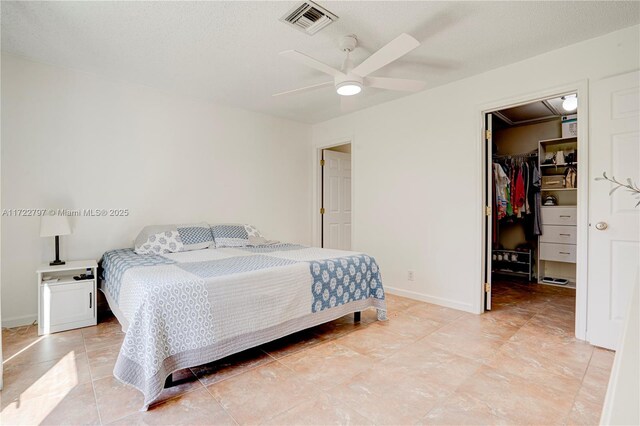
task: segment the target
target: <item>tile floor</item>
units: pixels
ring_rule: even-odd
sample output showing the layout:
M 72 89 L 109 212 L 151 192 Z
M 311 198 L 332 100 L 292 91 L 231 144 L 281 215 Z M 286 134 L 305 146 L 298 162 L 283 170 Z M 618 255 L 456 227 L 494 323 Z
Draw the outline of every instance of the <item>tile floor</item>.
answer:
M 3 330 L 5 388 L 1 393 L 1 424 L 250 424 L 265 423 L 275 425 L 376 424 L 380 425 L 457 424 L 597 424 L 613 360 L 613 353 L 573 339 L 574 291 L 546 286 L 499 283 L 494 284 L 494 312 L 480 316 L 388 295 L 389 322 L 377 322 L 373 311 L 364 312 L 361 324 L 355 324 L 349 316 L 208 365 L 181 371 L 177 376 L 180 384 L 162 393 L 161 401 L 146 412 L 138 411 L 142 404 L 141 393 L 116 381 L 111 374 L 123 336 L 114 317 L 103 318 L 98 326 L 38 338 L 35 326 Z

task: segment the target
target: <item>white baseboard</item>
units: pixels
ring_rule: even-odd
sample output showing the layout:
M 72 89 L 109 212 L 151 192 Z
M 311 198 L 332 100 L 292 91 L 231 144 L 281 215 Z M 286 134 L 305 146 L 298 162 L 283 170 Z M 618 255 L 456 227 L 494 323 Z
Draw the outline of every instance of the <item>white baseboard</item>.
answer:
M 388 286 L 384 286 L 385 292 L 391 294 L 438 305 L 446 307 L 471 313 L 478 314 L 473 308 L 472 304 L 463 303 L 449 299 L 437 297 L 411 291 Z
M 2 328 L 11 328 L 20 326 L 29 325 L 33 323 L 37 320 L 37 314 L 33 314 L 31 315 L 27 315 L 18 317 L 8 318 L 3 318 L 1 322 Z

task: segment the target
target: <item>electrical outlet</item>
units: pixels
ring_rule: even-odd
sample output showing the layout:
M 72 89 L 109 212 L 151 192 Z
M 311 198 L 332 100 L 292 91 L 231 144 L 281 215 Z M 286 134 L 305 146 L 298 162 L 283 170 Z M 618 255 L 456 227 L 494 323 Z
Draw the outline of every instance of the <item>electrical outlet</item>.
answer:
M 414 281 L 414 272 L 413 270 L 409 270 L 408 273 L 408 280 L 410 281 Z

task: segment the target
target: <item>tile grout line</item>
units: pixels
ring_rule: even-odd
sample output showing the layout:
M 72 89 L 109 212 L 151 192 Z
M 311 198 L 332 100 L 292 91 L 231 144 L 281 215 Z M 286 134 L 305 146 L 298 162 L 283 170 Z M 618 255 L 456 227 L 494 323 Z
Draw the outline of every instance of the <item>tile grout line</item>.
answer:
M 240 425 L 240 423 L 232 416 L 222 404 L 221 402 L 217 400 L 215 396 L 211 393 L 208 387 L 209 386 L 204 387 L 207 393 L 209 394 L 216 404 L 218 404 L 222 409 L 233 421 L 236 425 Z
M 573 400 L 570 408 L 564 419 L 564 424 L 568 424 L 568 422 L 576 402 L 578 396 L 584 385 L 584 379 L 586 376 L 590 366 L 593 357 L 594 347 L 592 346 L 591 354 L 589 358 L 589 362 L 588 362 L 584 372 L 580 381 L 580 385 L 575 393 Z
M 91 370 L 91 368 L 88 354 L 87 349 L 84 333 L 81 333 L 84 349 L 85 347 L 85 355 L 87 359 L 87 367 L 89 371 L 89 372 L 94 399 L 98 416 L 98 418 L 100 425 L 103 425 L 102 419 L 98 403 L 97 395 L 94 383 L 93 374 Z

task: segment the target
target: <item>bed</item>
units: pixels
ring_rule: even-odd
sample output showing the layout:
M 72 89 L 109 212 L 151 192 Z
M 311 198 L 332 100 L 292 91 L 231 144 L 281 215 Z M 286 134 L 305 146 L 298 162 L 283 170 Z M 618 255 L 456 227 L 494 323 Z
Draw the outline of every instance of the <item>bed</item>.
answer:
M 214 248 L 162 254 L 138 254 L 132 249 L 119 249 L 106 252 L 101 261 L 101 288 L 111 309 L 122 326 L 125 336 L 114 370 L 114 377 L 135 387 L 144 394 L 144 410 L 160 395 L 166 380 L 174 371 L 204 364 L 307 328 L 371 308 L 376 308 L 379 321 L 386 319 L 385 295 L 377 263 L 374 258 L 362 253 L 308 247 L 294 244 L 280 243 L 246 247 Z

